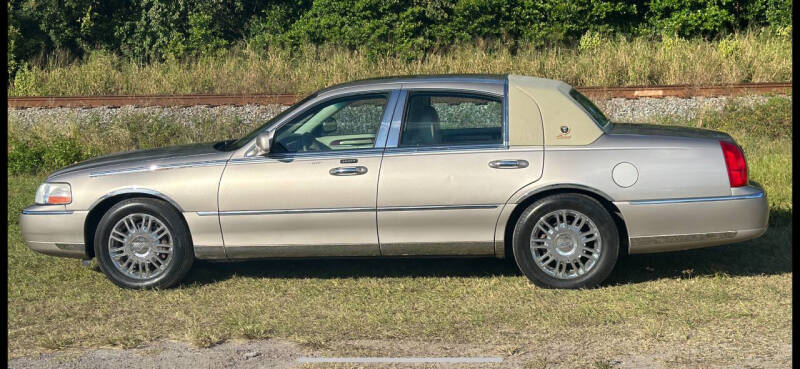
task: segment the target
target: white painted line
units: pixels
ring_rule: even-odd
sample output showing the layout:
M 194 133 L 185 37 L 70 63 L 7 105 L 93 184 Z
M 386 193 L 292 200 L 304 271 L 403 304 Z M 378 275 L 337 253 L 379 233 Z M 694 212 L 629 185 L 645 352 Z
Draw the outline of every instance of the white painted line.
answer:
M 346 357 L 338 358 L 334 357 L 330 358 L 318 357 L 301 357 L 296 360 L 300 363 L 500 363 L 504 360 L 499 357 Z

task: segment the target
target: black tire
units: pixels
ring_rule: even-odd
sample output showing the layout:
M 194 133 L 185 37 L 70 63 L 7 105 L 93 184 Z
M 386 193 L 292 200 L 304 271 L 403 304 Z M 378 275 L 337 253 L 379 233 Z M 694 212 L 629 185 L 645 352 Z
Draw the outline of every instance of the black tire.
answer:
M 132 198 L 117 203 L 103 215 L 98 225 L 94 240 L 94 249 L 100 269 L 112 282 L 121 287 L 131 289 L 167 288 L 181 281 L 189 271 L 194 261 L 194 252 L 188 228 L 177 210 L 164 201 L 150 198 Z M 115 266 L 110 255 L 109 244 L 109 237 L 114 226 L 122 219 L 130 214 L 146 214 L 154 217 L 166 226 L 172 237 L 172 258 L 163 271 L 151 278 L 140 279 L 127 276 Z
M 619 235 L 615 222 L 603 205 L 593 198 L 582 194 L 565 193 L 550 196 L 540 199 L 531 204 L 520 216 L 515 225 L 512 242 L 514 257 L 518 267 L 535 285 L 545 288 L 552 288 L 573 289 L 593 287 L 606 279 L 613 269 L 619 255 Z M 545 272 L 534 259 L 531 247 L 531 236 L 538 221 L 556 210 L 576 211 L 589 218 L 595 225 L 600 235 L 601 245 L 598 259 L 594 263 L 584 274 L 579 275 L 572 266 L 568 266 L 577 276 L 570 279 L 557 278 Z

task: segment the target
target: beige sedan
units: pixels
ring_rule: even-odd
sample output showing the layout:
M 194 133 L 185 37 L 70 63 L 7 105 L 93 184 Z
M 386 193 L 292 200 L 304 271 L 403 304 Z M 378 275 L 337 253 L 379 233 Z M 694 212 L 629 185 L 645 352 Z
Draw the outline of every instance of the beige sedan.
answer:
M 609 122 L 590 100 L 560 81 L 512 75 L 466 75 L 374 79 L 339 85 L 314 93 L 239 140 L 131 152 L 100 157 L 64 168 L 50 175 L 37 191 L 34 205 L 24 209 L 20 222 L 24 239 L 31 249 L 53 255 L 97 260 L 101 270 L 117 285 L 129 288 L 168 287 L 182 280 L 195 259 L 436 256 L 478 256 L 513 257 L 524 274 L 540 287 L 579 288 L 595 285 L 607 278 L 620 254 L 669 251 L 739 242 L 760 236 L 767 228 L 768 209 L 765 192 L 748 178 L 744 153 L 727 134 L 707 130 Z

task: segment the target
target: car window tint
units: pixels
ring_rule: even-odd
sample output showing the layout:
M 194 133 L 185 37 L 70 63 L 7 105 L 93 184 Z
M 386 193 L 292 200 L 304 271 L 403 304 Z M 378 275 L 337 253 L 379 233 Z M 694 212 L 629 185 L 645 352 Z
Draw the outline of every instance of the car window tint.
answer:
M 501 99 L 487 96 L 460 94 L 432 93 L 413 93 L 408 100 L 399 146 L 404 147 L 439 146 L 489 144 L 501 144 L 503 140 L 503 108 Z
M 373 148 L 376 134 L 380 126 L 385 107 L 388 99 L 385 95 L 371 95 L 345 98 L 322 103 L 278 129 L 274 136 L 271 151 L 287 153 L 363 149 Z

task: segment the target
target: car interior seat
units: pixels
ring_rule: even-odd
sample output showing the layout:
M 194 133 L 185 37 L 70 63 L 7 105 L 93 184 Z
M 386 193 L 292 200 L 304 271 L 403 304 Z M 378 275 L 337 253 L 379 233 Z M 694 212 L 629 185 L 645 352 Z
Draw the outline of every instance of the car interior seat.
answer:
M 413 105 L 409 111 L 405 129 L 404 128 L 401 143 L 404 146 L 428 146 L 440 143 L 440 137 L 439 133 L 440 127 L 439 119 L 437 111 L 431 105 Z

